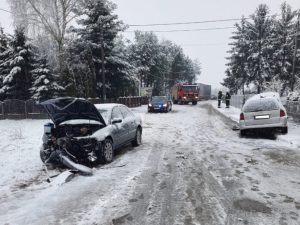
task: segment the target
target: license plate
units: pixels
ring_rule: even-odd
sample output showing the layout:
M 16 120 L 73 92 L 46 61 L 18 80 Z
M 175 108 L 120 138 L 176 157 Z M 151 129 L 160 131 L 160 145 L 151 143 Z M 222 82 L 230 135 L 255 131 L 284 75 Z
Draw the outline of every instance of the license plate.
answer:
M 270 115 L 260 115 L 253 117 L 258 120 L 261 119 L 269 119 L 270 117 Z

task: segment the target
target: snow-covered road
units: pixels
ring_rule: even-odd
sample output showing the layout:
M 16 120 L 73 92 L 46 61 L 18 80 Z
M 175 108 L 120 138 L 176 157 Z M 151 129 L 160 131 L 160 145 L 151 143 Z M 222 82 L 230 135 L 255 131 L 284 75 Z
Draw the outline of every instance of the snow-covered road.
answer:
M 117 225 L 126 224 L 173 225 L 177 224 L 196 225 L 233 225 L 237 224 L 285 225 L 300 225 L 300 147 L 297 142 L 291 142 L 289 134 L 285 136 L 279 135 L 275 140 L 267 136 L 240 138 L 237 132 L 231 129 L 234 124 L 232 120 L 224 116 L 210 104 L 202 103 L 195 106 L 189 105 L 174 105 L 172 112 L 162 114 L 158 113 L 148 114 L 145 106 L 133 109 L 143 117 L 143 144 L 137 148 L 127 147 L 120 150 L 113 163 L 95 168 L 93 177 L 77 176 L 69 182 L 59 186 L 54 183 L 46 183 L 46 176 L 38 155 L 44 120 L 0 121 L 1 130 L 0 157 L 0 224 L 82 224 Z M 299 127 L 295 126 L 290 130 L 293 135 L 300 131 Z

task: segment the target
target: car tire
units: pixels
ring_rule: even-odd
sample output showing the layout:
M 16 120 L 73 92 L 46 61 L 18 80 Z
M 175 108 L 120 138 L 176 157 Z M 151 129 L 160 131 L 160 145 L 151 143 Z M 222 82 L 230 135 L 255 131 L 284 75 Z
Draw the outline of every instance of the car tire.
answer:
M 240 136 L 242 137 L 246 136 L 246 130 L 240 130 Z
M 111 139 L 110 138 L 106 138 L 102 143 L 101 152 L 101 162 L 104 163 L 109 163 L 113 161 L 114 155 L 113 143 Z
M 288 132 L 288 127 L 283 127 L 281 130 L 282 135 L 283 134 L 287 134 Z
M 191 103 L 193 104 L 191 105 L 196 105 L 197 103 L 197 101 L 195 101 Z
M 142 137 L 142 131 L 140 127 L 138 127 L 136 131 L 136 134 L 134 140 L 132 141 L 132 145 L 136 147 L 137 146 L 141 145 Z

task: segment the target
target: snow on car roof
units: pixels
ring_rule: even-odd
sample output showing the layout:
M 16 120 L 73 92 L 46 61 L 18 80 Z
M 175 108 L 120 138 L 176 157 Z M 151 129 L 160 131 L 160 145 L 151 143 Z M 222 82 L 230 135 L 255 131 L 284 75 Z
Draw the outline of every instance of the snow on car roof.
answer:
M 247 112 L 267 111 L 278 110 L 280 105 L 276 98 L 272 97 L 269 97 L 265 98 L 255 98 L 247 100 L 244 106 L 243 107 L 242 111 Z
M 115 106 L 121 105 L 123 104 L 113 103 L 104 103 L 102 104 L 95 104 L 95 107 L 98 109 L 104 109 L 108 110 L 113 108 Z
M 264 98 L 272 98 L 278 100 L 276 101 L 280 103 L 279 104 L 283 106 L 279 93 L 275 92 L 266 92 L 258 94 L 257 94 L 249 98 L 247 101 L 252 100 Z
M 278 93 L 276 92 L 265 92 L 263 93 L 257 94 L 249 98 L 248 100 L 264 98 L 275 98 L 279 100 L 280 102 L 280 97 Z

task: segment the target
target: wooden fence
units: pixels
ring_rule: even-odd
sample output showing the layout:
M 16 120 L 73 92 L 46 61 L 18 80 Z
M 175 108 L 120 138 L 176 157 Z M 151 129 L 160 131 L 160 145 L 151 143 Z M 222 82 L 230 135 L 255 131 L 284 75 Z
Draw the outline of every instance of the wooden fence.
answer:
M 0 119 L 47 119 L 48 116 L 45 110 L 38 104 L 37 104 L 35 100 L 28 100 L 26 101 L 14 99 L 10 99 L 0 103 Z M 118 98 L 113 98 L 107 99 L 104 103 L 104 101 L 98 98 L 91 98 L 87 100 L 94 104 L 109 103 L 116 103 L 123 104 L 129 107 L 136 107 L 140 106 L 144 104 L 148 104 L 148 97 L 122 97 Z

